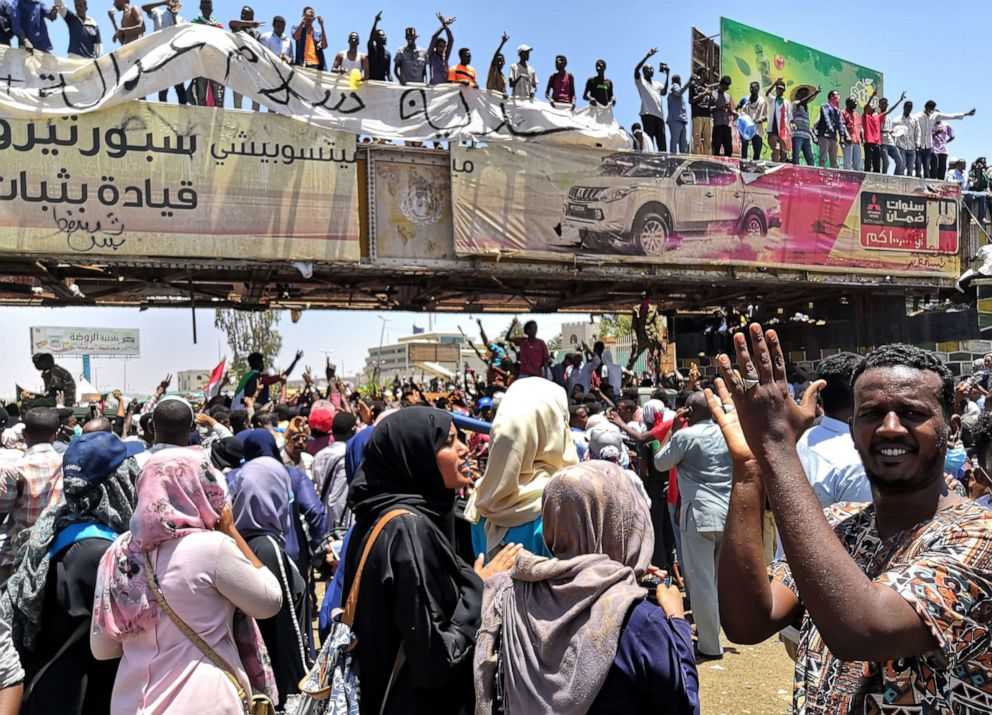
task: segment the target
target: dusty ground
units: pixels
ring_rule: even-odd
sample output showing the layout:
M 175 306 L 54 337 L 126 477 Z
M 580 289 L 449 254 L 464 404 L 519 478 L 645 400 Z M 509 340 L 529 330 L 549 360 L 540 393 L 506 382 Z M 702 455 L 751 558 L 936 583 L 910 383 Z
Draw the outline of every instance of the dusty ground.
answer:
M 724 639 L 725 657 L 721 660 L 700 663 L 698 667 L 702 715 L 787 715 L 790 706 L 793 665 L 776 637 L 756 646 L 737 646 Z

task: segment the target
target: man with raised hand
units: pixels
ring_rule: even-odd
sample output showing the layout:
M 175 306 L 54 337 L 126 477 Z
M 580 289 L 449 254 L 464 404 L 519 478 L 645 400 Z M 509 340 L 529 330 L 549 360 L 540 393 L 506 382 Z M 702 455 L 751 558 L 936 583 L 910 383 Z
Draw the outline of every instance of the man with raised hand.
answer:
M 959 419 L 953 415 L 953 378 L 946 366 L 925 350 L 905 345 L 887 345 L 866 356 L 853 371 L 852 386 L 854 405 L 849 427 L 872 488 L 873 504 L 836 506 L 824 511 L 805 475 L 795 444 L 816 416 L 816 395 L 825 382 L 813 382 L 799 405 L 789 397 L 783 349 L 775 332 L 751 325 L 753 360 L 743 333 L 734 336 L 738 373 L 726 354 L 718 357 L 717 396 L 707 393 L 712 414 L 723 430 L 734 462 L 734 479 L 719 571 L 721 620 L 728 638 L 739 643 L 758 643 L 789 625 L 801 629 L 793 694 L 794 713 L 914 712 L 927 713 L 987 712 L 992 702 L 989 623 L 992 610 L 992 513 L 948 491 L 942 472 L 948 437 Z M 761 511 L 767 492 L 784 545 L 785 557 L 765 572 L 760 539 Z

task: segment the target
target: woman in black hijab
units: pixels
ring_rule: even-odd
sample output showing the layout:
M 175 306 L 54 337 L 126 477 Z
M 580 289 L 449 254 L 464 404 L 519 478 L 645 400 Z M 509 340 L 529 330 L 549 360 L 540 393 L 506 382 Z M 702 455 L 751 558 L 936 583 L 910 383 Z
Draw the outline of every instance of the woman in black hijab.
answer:
M 345 599 L 352 586 L 352 581 L 367 540 L 380 517 L 393 509 L 403 508 L 413 513 L 392 519 L 381 532 L 365 564 L 354 624 L 362 688 L 361 713 L 428 713 L 432 715 L 472 714 L 474 707 L 472 664 L 475 638 L 481 618 L 482 579 L 511 567 L 518 549 L 509 547 L 484 569 L 478 563 L 475 570 L 455 553 L 455 490 L 472 485 L 468 447 L 459 441 L 450 414 L 427 407 L 410 407 L 388 417 L 375 427 L 367 446 L 364 461 L 353 482 L 350 497 L 356 520 L 345 557 Z M 388 699 L 383 709 L 383 696 L 389 689 Z

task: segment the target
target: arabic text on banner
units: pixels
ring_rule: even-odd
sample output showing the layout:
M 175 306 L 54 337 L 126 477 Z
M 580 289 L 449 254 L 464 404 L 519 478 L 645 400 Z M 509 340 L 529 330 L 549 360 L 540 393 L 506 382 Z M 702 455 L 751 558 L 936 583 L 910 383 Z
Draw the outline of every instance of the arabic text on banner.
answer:
M 279 59 L 268 48 L 247 35 L 198 24 L 184 24 L 157 31 L 95 60 L 82 61 L 0 47 L 0 117 L 26 118 L 98 111 L 150 95 L 196 77 L 207 77 L 277 113 L 311 125 L 392 140 L 435 141 L 479 139 L 485 141 L 530 141 L 608 147 L 625 147 L 628 139 L 609 108 L 555 108 L 545 102 L 509 98 L 497 93 L 458 84 L 404 86 L 382 82 L 362 82 L 353 86 L 348 76 L 300 69 Z
M 139 102 L 132 102 L 101 112 L 38 120 L 0 119 L 0 253 L 258 259 L 356 261 L 360 259 L 355 135 L 325 130 L 269 113 L 248 113 Z

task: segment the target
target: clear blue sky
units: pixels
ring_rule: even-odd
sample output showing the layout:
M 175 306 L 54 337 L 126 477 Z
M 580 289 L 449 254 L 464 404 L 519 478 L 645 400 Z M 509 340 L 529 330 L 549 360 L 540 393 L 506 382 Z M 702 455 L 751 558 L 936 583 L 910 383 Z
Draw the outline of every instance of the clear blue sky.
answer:
M 542 90 L 556 54 L 565 54 L 581 89 L 597 58 L 605 59 L 618 96 L 617 117 L 626 126 L 637 120 L 638 102 L 631 75 L 634 66 L 650 47 L 659 47 L 658 59 L 685 76 L 689 63 L 691 25 L 717 35 L 721 14 L 878 70 L 884 73 L 886 95 L 895 99 L 904 88 L 919 108 L 932 97 L 944 111 L 964 111 L 976 106 L 977 116 L 954 125 L 958 136 L 950 151 L 968 159 L 992 153 L 984 138 L 992 136 L 992 109 L 980 70 L 976 73 L 966 66 L 968 56 L 982 58 L 992 20 L 992 4 L 907 0 L 896 5 L 838 0 L 827 5 L 764 0 L 760 2 L 659 3 L 642 0 L 614 3 L 579 0 L 570 3 L 511 0 L 489 3 L 416 4 L 398 2 L 323 4 L 318 0 L 313 5 L 324 16 L 332 52 L 345 48 L 349 31 L 360 32 L 363 46 L 376 11 L 382 9 L 391 52 L 404 44 L 403 31 L 408 24 L 417 27 L 424 47 L 437 26 L 435 12 L 458 16 L 453 29 L 456 47 L 467 46 L 473 50 L 473 63 L 483 76 L 503 30 L 510 34 L 508 61 L 515 60 L 514 47 L 523 42 L 534 46 L 532 61 L 538 72 Z M 29 325 L 74 325 L 92 327 L 140 327 L 143 357 L 128 364 L 128 383 L 132 391 L 149 390 L 165 372 L 214 366 L 218 358 L 218 339 L 209 310 L 198 311 L 200 342 L 192 345 L 189 311 L 177 310 L 2 308 L 7 345 L 4 379 L 31 384 L 38 378 L 29 360 Z M 304 362 L 316 366 L 323 362 L 321 350 L 336 349 L 332 358 L 352 374 L 369 347 L 378 344 L 381 323 L 370 313 L 310 312 L 296 325 L 283 321 L 284 348 L 280 363 L 287 363 L 297 346 L 308 352 Z M 254 3 L 257 19 L 268 20 L 280 13 L 295 25 L 305 3 L 291 6 L 266 0 Z M 101 389 L 124 383 L 121 361 L 95 360 Z M 427 316 L 391 313 L 386 341 L 407 333 L 414 321 L 425 326 Z M 90 13 L 99 20 L 106 47 L 110 47 L 109 3 L 91 0 Z M 224 23 L 240 15 L 241 2 L 215 0 L 215 16 Z M 562 323 L 585 317 L 563 315 L 540 318 L 541 335 L 551 337 Z M 453 330 L 458 323 L 469 330 L 471 316 L 438 316 L 438 329 Z M 60 18 L 51 27 L 56 52 L 64 52 L 68 40 Z M 491 316 L 484 323 L 493 333 L 507 325 L 509 316 Z M 198 0 L 185 0 L 181 12 L 189 20 L 198 14 Z M 65 365 L 75 373 L 81 368 L 78 359 Z M 0 395 L 13 388 L 0 384 Z

